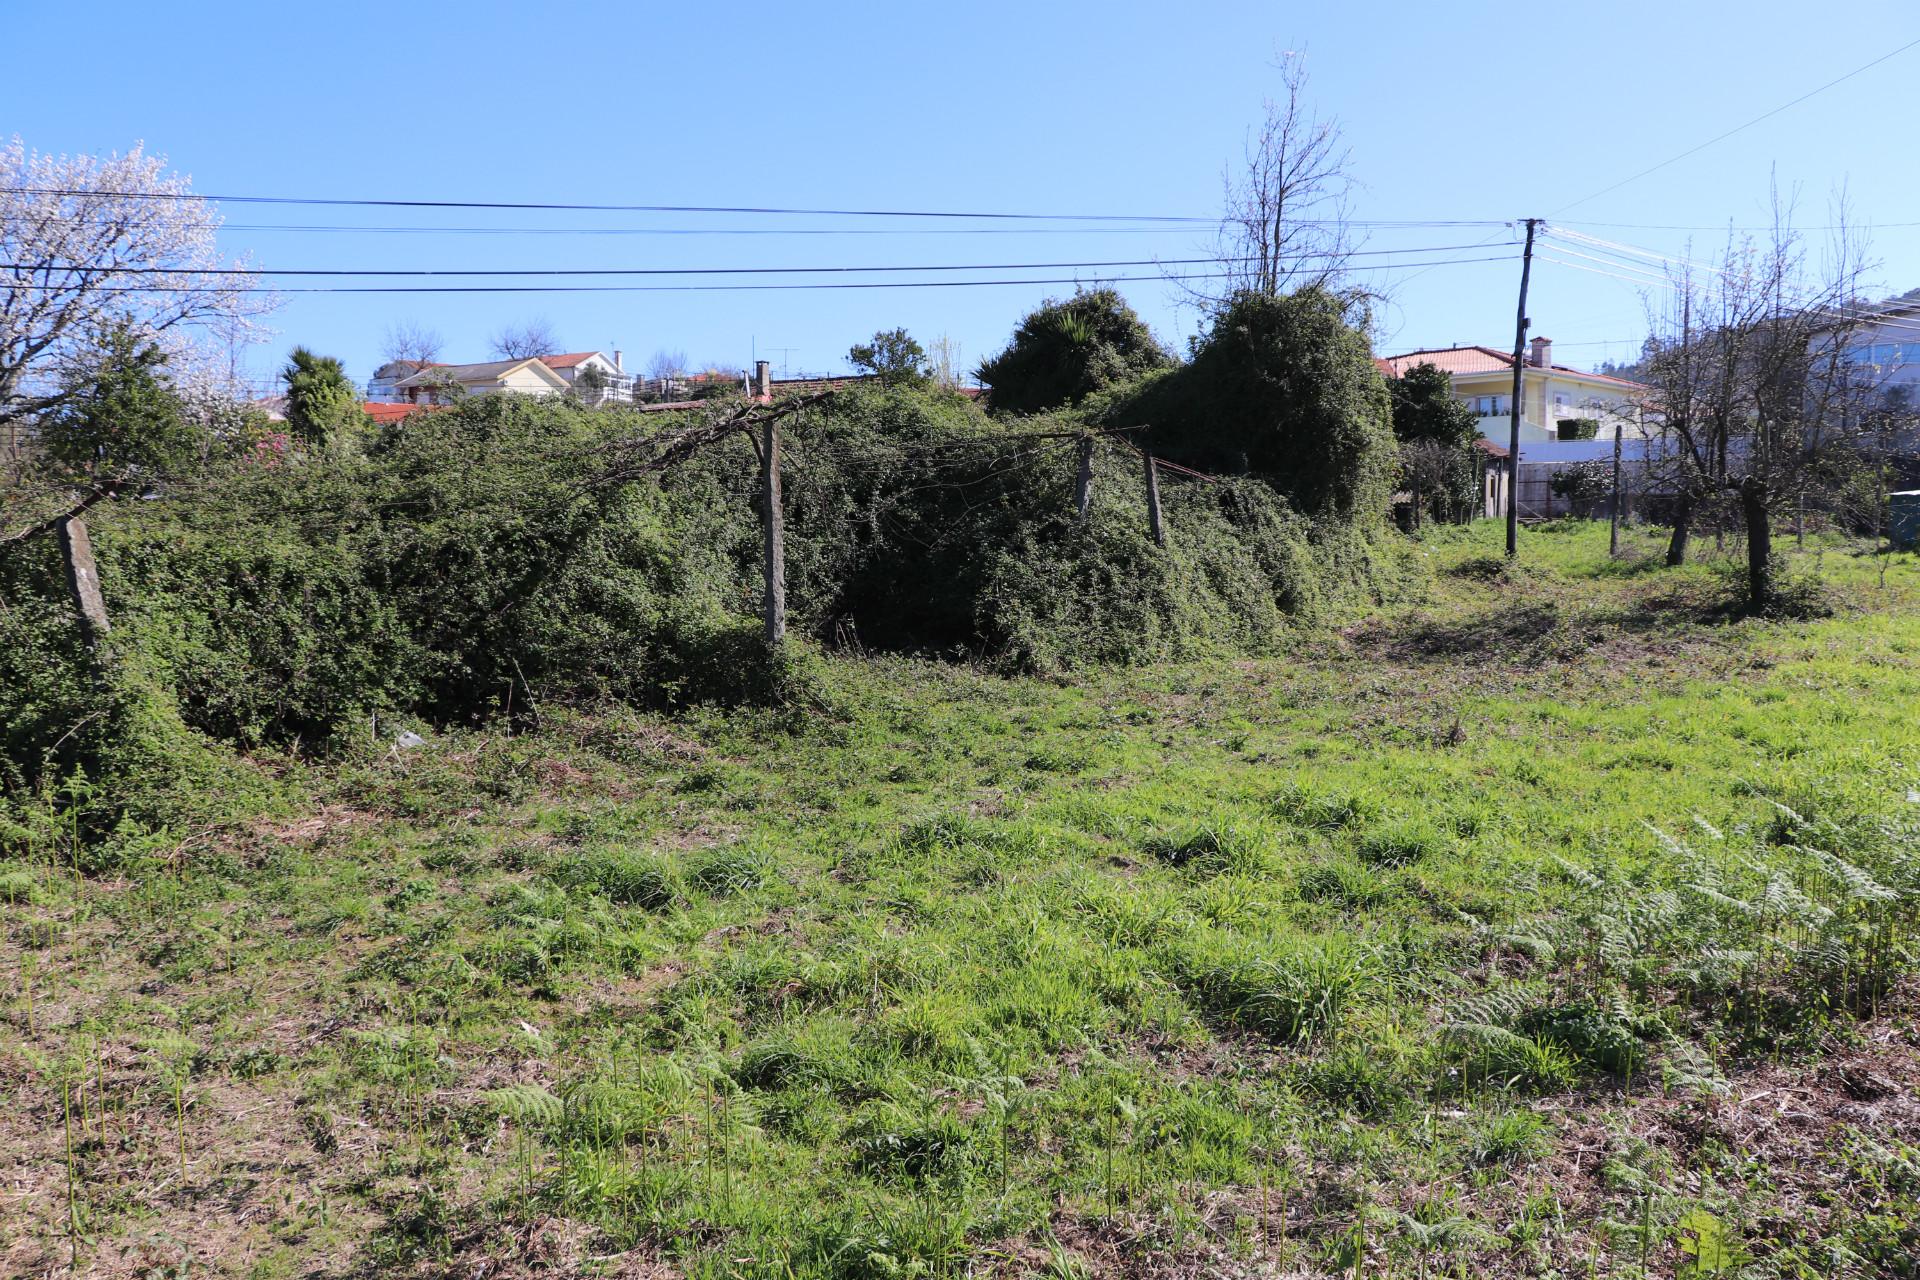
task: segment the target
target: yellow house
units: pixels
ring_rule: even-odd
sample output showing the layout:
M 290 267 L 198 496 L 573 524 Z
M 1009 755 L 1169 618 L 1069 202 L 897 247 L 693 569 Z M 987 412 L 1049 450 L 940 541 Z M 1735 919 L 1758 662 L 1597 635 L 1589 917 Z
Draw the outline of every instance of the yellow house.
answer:
M 1553 364 L 1550 338 L 1533 338 L 1522 369 L 1521 439 L 1523 446 L 1560 440 L 1558 424 L 1563 419 L 1595 418 L 1600 422 L 1597 438 L 1611 441 L 1617 432 L 1625 440 L 1645 435 L 1637 402 L 1646 389 L 1639 383 Z M 1505 446 L 1509 438 L 1513 375 L 1513 354 L 1482 346 L 1460 346 L 1409 352 L 1376 361 L 1386 376 L 1397 377 L 1419 364 L 1431 363 L 1450 374 L 1454 395 L 1474 408 L 1483 438 Z
M 393 383 L 393 394 L 402 401 L 435 403 L 452 398 L 448 389 L 456 387 L 466 395 L 505 393 L 529 395 L 556 395 L 568 391 L 569 382 L 537 357 L 470 364 L 433 364 Z

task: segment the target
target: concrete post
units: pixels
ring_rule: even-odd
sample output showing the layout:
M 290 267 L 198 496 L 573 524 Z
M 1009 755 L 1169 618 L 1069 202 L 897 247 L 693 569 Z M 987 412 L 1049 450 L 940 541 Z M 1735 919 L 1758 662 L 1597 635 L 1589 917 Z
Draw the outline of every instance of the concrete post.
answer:
M 1145 479 L 1150 531 L 1156 545 L 1163 547 L 1167 544 L 1163 526 L 1159 491 L 1157 461 L 1148 453 L 1144 458 Z
M 783 519 L 779 465 L 779 438 L 777 420 L 769 416 L 763 427 L 761 452 L 764 548 L 764 611 L 765 639 L 771 647 L 783 644 L 786 628 L 785 609 Z
M 1081 437 L 1078 446 L 1078 471 L 1076 491 L 1076 505 L 1078 518 L 1082 521 L 1086 520 L 1090 506 L 1092 475 L 1093 441 L 1092 436 Z
M 56 524 L 56 535 L 60 544 L 70 592 L 78 612 L 84 636 L 89 645 L 96 644 L 111 631 L 86 524 L 77 516 L 69 516 Z

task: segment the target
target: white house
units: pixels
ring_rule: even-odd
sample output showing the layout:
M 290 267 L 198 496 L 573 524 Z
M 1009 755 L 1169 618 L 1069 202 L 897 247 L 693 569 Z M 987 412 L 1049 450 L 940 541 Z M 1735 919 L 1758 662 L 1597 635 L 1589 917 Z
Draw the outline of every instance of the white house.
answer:
M 1638 403 L 1646 389 L 1641 384 L 1552 363 L 1551 339 L 1533 338 L 1522 368 L 1521 441 L 1523 455 L 1545 460 L 1564 444 L 1592 443 L 1561 439 L 1560 421 L 1574 419 L 1596 419 L 1599 435 L 1609 453 L 1615 433 L 1628 440 L 1645 435 Z M 1479 345 L 1413 351 L 1376 360 L 1384 374 L 1394 378 L 1421 364 L 1433 364 L 1450 375 L 1455 396 L 1474 408 L 1483 438 L 1504 447 L 1509 441 L 1514 363 L 1512 354 Z
M 366 386 L 366 399 L 373 402 L 396 402 L 401 398 L 395 393 L 398 383 L 427 367 L 432 362 L 413 360 L 393 360 L 382 365 L 376 370 Z
M 367 399 L 377 402 L 435 402 L 450 399 L 456 386 L 462 394 L 504 393 L 534 395 L 573 393 L 586 404 L 629 403 L 632 399 L 634 378 L 624 373 L 618 350 L 610 357 L 597 351 L 547 355 L 533 358 L 462 364 L 394 360 L 378 368 L 367 386 Z
M 634 379 L 623 371 L 622 351 L 616 350 L 610 355 L 595 351 L 539 356 L 541 363 L 560 376 L 583 402 L 589 404 L 614 403 L 630 403 L 633 398 Z
M 543 396 L 564 394 L 569 388 L 567 381 L 537 358 L 465 364 L 430 364 L 393 383 L 391 400 L 412 403 L 444 403 L 458 396 L 500 393 Z
M 1857 328 L 1849 335 L 1844 356 L 1857 375 L 1873 390 L 1888 393 L 1904 392 L 1914 401 L 1920 402 L 1920 288 L 1895 299 L 1867 308 Z

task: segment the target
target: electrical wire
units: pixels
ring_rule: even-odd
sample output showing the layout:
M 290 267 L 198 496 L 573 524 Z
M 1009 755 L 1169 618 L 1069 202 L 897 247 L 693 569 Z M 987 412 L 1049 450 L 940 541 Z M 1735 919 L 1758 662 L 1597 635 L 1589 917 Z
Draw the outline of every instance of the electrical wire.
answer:
M 473 294 L 706 292 L 847 289 L 933 288 L 1096 283 L 1163 282 L 1233 278 L 1234 272 L 1142 275 L 1109 275 L 971 280 L 864 281 L 704 285 L 448 285 L 298 286 L 283 287 L 239 285 L 228 287 L 109 286 L 91 291 L 96 295 L 163 293 L 175 295 L 210 294 Z M 1480 257 L 1447 259 L 1425 262 L 1378 264 L 1373 270 L 1423 268 L 1511 260 L 1512 253 Z M 70 287 L 23 282 L 5 288 L 57 292 Z
M 1637 273 L 1637 280 L 1618 274 L 1614 278 L 1675 291 L 1679 288 L 1668 272 L 1677 269 L 1702 272 L 1732 280 L 1735 275 L 1724 268 L 1684 257 L 1662 254 L 1652 250 L 1563 230 L 1556 233 L 1550 228 L 1553 238 L 1562 242 L 1557 250 L 1622 272 Z M 1819 306 L 1820 310 L 1835 317 L 1902 332 L 1920 333 L 1920 325 L 1886 317 L 1874 308 Z M 1582 253 L 1566 244 L 1568 240 L 1593 249 L 1603 258 Z M 1655 272 L 1646 262 L 1658 264 L 1663 270 Z M 1575 265 L 1557 260 L 1558 265 L 1569 266 Z
M 1551 213 L 1550 217 L 1589 202 L 1689 157 L 1781 113 L 1920 45 L 1920 38 L 1916 38 L 1814 89 L 1681 152 L 1561 207 Z
M 224 268 L 173 268 L 161 266 L 63 266 L 56 269 L 65 274 L 203 276 L 334 277 L 566 277 L 736 275 L 1039 270 L 1150 266 L 1177 266 L 1253 261 L 1249 258 L 1211 256 L 1190 258 L 967 264 L 942 264 L 782 267 L 512 268 L 311 269 L 242 267 Z M 1302 254 L 1306 257 L 1396 256 L 1401 254 L 1447 252 L 1479 247 L 1472 245 L 1441 245 L 1345 254 Z M 0 262 L 0 270 L 43 270 L 38 264 Z
M 142 192 L 137 198 L 238 204 L 343 207 L 647 213 L 702 213 L 706 214 L 1044 221 L 1178 223 L 1211 225 L 1220 222 L 1217 217 L 1173 215 L 1031 213 L 995 211 L 814 208 L 767 206 L 712 206 L 681 204 L 602 204 L 588 203 L 379 199 L 336 197 L 296 197 L 194 192 Z M 82 188 L 0 187 L 0 194 L 72 197 L 112 195 Z
M 1565 260 L 1546 253 L 1535 253 L 1538 260 L 1627 283 L 1640 289 L 1655 288 L 1677 293 L 1681 291 L 1681 286 L 1671 280 L 1657 277 L 1633 276 Z M 1877 317 L 1873 312 L 1821 306 L 1815 309 L 1839 321 L 1851 321 L 1868 328 L 1920 334 L 1920 325 Z M 1597 262 L 1602 260 L 1589 257 L 1588 262 Z
M 1769 226 L 1750 226 L 1675 224 L 1651 224 L 1570 219 L 1561 225 L 1648 230 L 1762 233 L 1774 229 Z M 1861 225 L 1861 229 L 1896 229 L 1920 227 L 1920 222 L 1904 221 Z M 1807 231 L 1831 231 L 1848 229 L 1847 224 L 1827 224 L 1818 226 L 1804 226 L 1797 229 Z
M 235 223 L 217 219 L 193 224 L 204 229 L 401 234 L 703 235 L 938 235 L 993 234 L 998 235 L 1128 233 L 1188 234 L 1194 225 L 1218 225 L 1220 219 L 1182 219 L 1177 225 L 1056 227 L 940 227 L 877 228 L 873 227 L 731 227 L 687 228 L 620 227 L 408 226 L 329 224 Z M 1355 227 L 1378 230 L 1405 230 L 1504 226 L 1511 220 L 1413 219 L 1298 219 L 1291 225 L 1321 227 Z M 119 224 L 113 219 L 34 215 L 0 212 L 0 218 L 43 223 L 110 226 Z M 221 197 L 177 193 L 167 198 L 215 200 Z M 877 216 L 971 217 L 975 215 L 907 214 Z M 0 188 L 0 192 L 35 194 L 30 188 Z M 73 196 L 111 194 L 74 191 L 57 193 Z M 1115 214 L 1112 221 L 1147 221 Z M 1017 219 L 1028 215 L 977 215 Z M 1030 215 L 1070 218 L 1075 215 Z M 534 207 L 530 206 L 476 206 L 481 207 Z M 38 194 L 57 194 L 49 189 Z

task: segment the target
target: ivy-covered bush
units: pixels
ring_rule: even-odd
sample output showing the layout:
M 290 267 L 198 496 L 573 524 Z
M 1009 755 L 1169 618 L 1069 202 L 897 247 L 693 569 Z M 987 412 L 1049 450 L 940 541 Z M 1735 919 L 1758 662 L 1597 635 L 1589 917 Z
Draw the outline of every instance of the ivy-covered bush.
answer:
M 1006 349 L 981 364 L 977 374 L 989 389 L 990 405 L 996 414 L 1028 415 L 1079 404 L 1096 392 L 1126 384 L 1146 374 L 1171 367 L 1175 362 L 1116 289 L 1081 290 L 1065 301 L 1049 300 L 1022 319 Z
M 50 538 L 12 545 L 0 567 L 0 797 L 40 795 L 83 773 L 99 787 L 98 825 L 166 826 L 170 774 L 218 766 L 213 747 L 327 753 L 391 737 L 394 718 L 467 723 L 569 702 L 792 702 L 806 674 L 760 639 L 761 543 L 756 455 L 744 435 L 725 438 L 660 474 L 608 476 L 618 440 L 685 425 L 668 417 L 589 410 L 563 401 L 488 396 L 404 420 L 364 446 L 217 459 L 146 498 L 101 504 L 89 514 L 114 633 L 97 654 L 82 647 Z M 1092 503 L 1084 521 L 1073 506 L 1080 415 L 998 425 L 966 397 L 927 386 L 867 385 L 787 420 L 783 454 L 789 629 L 825 644 L 962 656 L 1025 670 L 1272 648 L 1289 619 L 1316 616 L 1330 601 L 1377 593 L 1382 579 L 1365 534 L 1324 519 L 1316 529 L 1262 478 L 1162 484 L 1167 547 L 1151 541 L 1137 454 L 1098 433 Z
M 1305 516 L 1337 524 L 1373 526 L 1384 520 L 1394 481 L 1396 457 L 1388 387 L 1373 362 L 1367 336 L 1347 323 L 1342 301 L 1321 289 L 1277 297 L 1248 292 L 1236 296 L 1216 318 L 1188 364 L 1150 381 L 1113 411 L 1117 422 L 1140 427 L 1155 452 L 1206 471 L 1254 474 L 1268 482 Z

